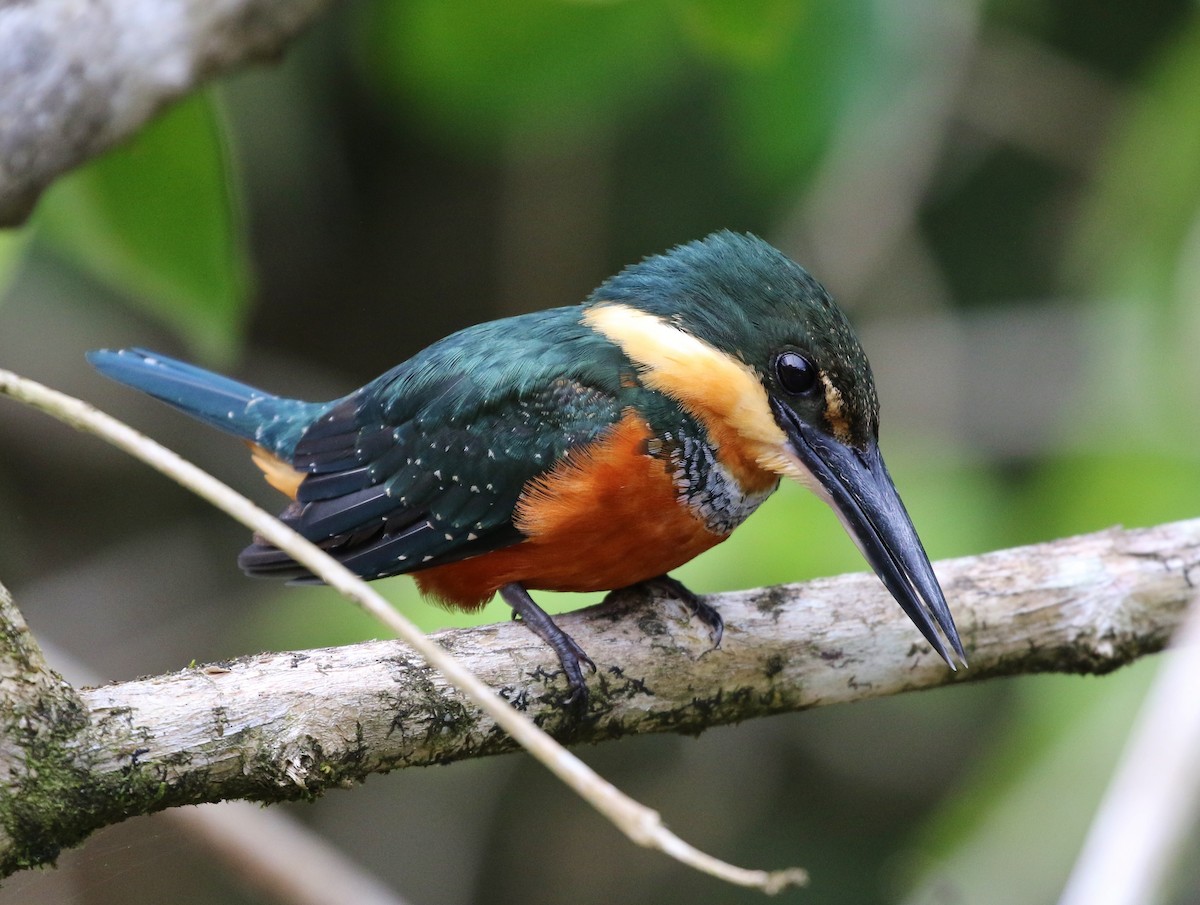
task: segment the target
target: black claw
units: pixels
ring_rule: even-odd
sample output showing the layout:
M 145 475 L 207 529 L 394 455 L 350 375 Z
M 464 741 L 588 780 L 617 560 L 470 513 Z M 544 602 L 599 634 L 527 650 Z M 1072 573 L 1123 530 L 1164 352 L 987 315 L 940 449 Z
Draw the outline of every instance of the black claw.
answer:
M 656 592 L 676 598 L 687 606 L 693 615 L 700 619 L 708 627 L 714 650 L 719 648 L 724 633 L 724 622 L 719 612 L 680 582 L 669 575 L 664 574 L 640 583 L 637 587 L 643 588 L 652 593 Z
M 585 665 L 594 673 L 598 670 L 594 662 L 574 639 L 560 629 L 548 614 L 538 606 L 520 584 L 513 583 L 500 588 L 501 597 L 513 608 L 513 616 L 518 618 L 554 650 L 558 658 L 569 687 L 568 695 L 564 700 L 564 706 L 580 716 L 587 713 L 589 694 L 582 669 Z
M 583 683 L 582 676 L 578 677 L 578 685 L 575 679 L 568 674 L 569 691 L 566 697 L 561 700 L 563 709 L 570 712 L 577 719 L 582 719 L 587 713 L 590 698 L 587 686 Z

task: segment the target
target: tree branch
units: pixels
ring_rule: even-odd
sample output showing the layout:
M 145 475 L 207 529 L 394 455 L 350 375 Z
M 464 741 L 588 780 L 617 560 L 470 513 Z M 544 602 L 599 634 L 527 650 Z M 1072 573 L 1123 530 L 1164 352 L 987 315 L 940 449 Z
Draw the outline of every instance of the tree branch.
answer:
M 938 564 L 938 572 L 957 613 L 972 667 L 951 674 L 923 642 L 874 577 L 863 574 L 709 597 L 726 618 L 723 647 L 711 651 L 705 629 L 676 602 L 627 597 L 560 617 L 561 623 L 595 659 L 600 669 L 590 682 L 592 704 L 587 720 L 574 724 L 557 705 L 567 691 L 552 653 L 519 624 L 501 624 L 439 633 L 436 638 L 514 705 L 563 741 L 596 742 L 636 733 L 687 732 L 758 716 L 1003 675 L 1038 672 L 1103 673 L 1162 648 L 1183 616 L 1200 575 L 1200 519 L 1133 531 L 1113 530 Z M 269 801 L 309 797 L 377 772 L 509 751 L 516 746 L 494 723 L 400 642 L 384 641 L 330 649 L 262 655 L 79 692 L 78 728 L 54 762 L 55 772 L 21 778 L 10 763 L 4 798 L 24 795 L 26 818 L 19 830 L 70 845 L 103 824 L 176 805 L 229 798 Z M 5 873 L 38 860 L 22 838 L 0 839 L 0 867 Z
M 76 756 L 64 746 L 88 729 L 88 709 L 70 685 L 48 668 L 43 654 L 5 587 L 0 586 L 0 875 L 53 859 L 62 845 L 63 836 L 71 836 L 71 830 L 62 826 L 63 819 L 72 820 L 69 814 L 41 807 L 42 796 L 30 794 L 45 782 L 44 794 L 52 794 L 50 786 L 60 781 L 72 786 L 77 775 Z
M 215 76 L 245 64 L 278 56 L 286 45 L 331 4 L 331 0 L 26 0 L 14 3 L 0 1 L 0 177 L 0 227 L 19 225 L 32 209 L 39 195 L 56 177 L 129 137 L 158 111 Z
M 334 843 L 281 808 L 265 809 L 247 801 L 229 800 L 218 803 L 169 810 L 161 816 L 187 834 L 191 840 L 207 850 L 214 866 L 243 887 L 253 898 L 290 905 L 344 905 L 347 901 L 360 905 L 409 905 Z M 52 644 L 43 644 L 44 653 L 73 684 L 96 682 L 95 675 L 89 667 Z
M 1196 598 L 1172 642 L 1173 655 L 1159 669 L 1145 700 L 1119 763 L 1067 884 L 1060 905 L 1134 905 L 1169 901 L 1174 871 L 1186 856 L 1188 836 L 1200 804 L 1200 711 L 1195 706 L 1196 690 L 1200 685 L 1200 597 Z
M 684 864 L 732 884 L 756 888 L 770 894 L 807 882 L 807 874 L 799 867 L 773 871 L 748 869 L 729 864 L 695 848 L 667 829 L 658 813 L 619 791 L 555 741 L 522 712 L 513 707 L 442 645 L 428 637 L 360 578 L 320 548 L 212 476 L 137 431 L 85 403 L 0 368 L 0 393 L 34 407 L 77 429 L 101 437 L 205 499 L 293 558 L 317 577 L 388 627 L 494 722 L 496 733 L 506 733 L 636 844 L 658 850 Z M 51 777 L 36 768 L 32 773 L 42 785 L 69 781 L 70 777 Z M 28 809 L 31 795 L 11 795 L 19 808 Z M 29 852 L 20 849 L 12 855 L 18 866 L 28 862 Z M 169 785 L 163 779 L 154 784 L 160 799 L 169 791 Z M 152 749 L 132 748 L 131 769 L 136 768 L 138 755 Z M 103 801 L 111 803 L 111 790 L 105 788 Z M 0 799 L 0 823 L 5 818 L 4 801 Z M 0 872 L 5 868 L 5 853 L 0 850 Z

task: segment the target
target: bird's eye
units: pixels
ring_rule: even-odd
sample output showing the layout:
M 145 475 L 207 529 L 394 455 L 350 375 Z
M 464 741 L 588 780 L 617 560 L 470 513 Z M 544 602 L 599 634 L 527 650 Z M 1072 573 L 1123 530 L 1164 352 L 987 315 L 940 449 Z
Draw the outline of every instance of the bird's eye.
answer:
M 805 395 L 811 393 L 818 384 L 818 372 L 816 367 L 809 359 L 793 351 L 784 351 L 777 356 L 774 364 L 778 382 L 785 392 L 792 395 Z

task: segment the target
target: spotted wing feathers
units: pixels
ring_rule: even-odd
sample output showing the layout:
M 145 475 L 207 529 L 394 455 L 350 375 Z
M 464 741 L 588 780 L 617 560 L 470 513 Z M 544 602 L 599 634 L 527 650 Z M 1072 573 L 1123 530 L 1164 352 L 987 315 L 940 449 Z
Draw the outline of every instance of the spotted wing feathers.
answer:
M 619 405 L 611 393 L 570 380 L 558 380 L 543 388 L 489 401 L 474 412 L 460 408 L 454 418 L 438 419 L 426 414 L 398 423 L 386 419 L 383 405 L 370 386 L 330 409 L 308 429 L 294 448 L 293 466 L 308 473 L 283 519 L 357 573 L 369 579 L 404 573 L 471 557 L 517 543 L 524 537 L 514 523 L 514 511 L 527 482 L 550 469 L 572 449 L 593 442 L 619 419 Z M 241 553 L 239 564 L 247 573 L 310 580 L 307 571 L 271 545 L 257 541 Z

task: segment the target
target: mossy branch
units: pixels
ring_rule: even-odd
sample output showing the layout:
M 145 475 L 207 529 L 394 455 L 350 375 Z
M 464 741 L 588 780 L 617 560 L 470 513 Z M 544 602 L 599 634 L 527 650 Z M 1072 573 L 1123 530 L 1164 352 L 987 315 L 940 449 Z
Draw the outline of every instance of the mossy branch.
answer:
M 552 654 L 522 626 L 508 623 L 440 633 L 434 637 L 512 703 L 563 742 L 597 742 L 640 732 L 693 732 L 746 718 L 1002 675 L 1038 672 L 1106 672 L 1163 647 L 1185 612 L 1200 576 L 1200 519 L 1137 530 L 1115 530 L 939 563 L 937 569 L 957 613 L 972 666 L 950 674 L 871 575 L 855 575 L 709 597 L 725 616 L 728 630 L 720 650 L 710 650 L 706 630 L 673 601 L 625 598 L 559 617 L 601 667 L 591 679 L 592 707 L 586 720 L 574 723 L 558 706 L 566 689 Z M 490 719 L 399 641 L 379 641 L 339 648 L 261 655 L 74 693 L 56 682 L 31 698 L 6 686 L 6 726 L 0 727 L 5 785 L 0 790 L 0 872 L 53 858 L 55 846 L 73 844 L 101 825 L 180 804 L 231 798 L 267 801 L 310 797 L 381 771 L 498 753 L 516 746 Z M 48 719 L 29 722 L 14 701 L 45 699 L 56 701 Z M 14 749 L 11 740 L 31 736 L 39 743 Z M 39 667 L 32 674 L 39 688 L 48 675 Z
M 802 871 L 750 871 L 719 862 L 666 831 L 656 813 L 624 797 L 536 726 L 567 742 L 598 741 L 640 732 L 689 731 L 757 716 L 997 675 L 1043 671 L 1104 672 L 1164 646 L 1187 606 L 1200 573 L 1200 520 L 1129 532 L 1118 530 L 940 564 L 939 577 L 954 604 L 972 668 L 952 675 L 928 648 L 873 576 L 857 575 L 709 598 L 727 620 L 722 648 L 711 650 L 707 632 L 676 601 L 624 598 L 561 618 L 562 626 L 590 651 L 600 668 L 591 681 L 591 709 L 581 721 L 567 715 L 560 705 L 565 689 L 553 654 L 520 625 L 504 624 L 425 637 L 344 567 L 207 474 L 94 408 L 2 370 L 0 391 L 114 443 L 176 479 L 269 539 L 408 640 L 263 656 L 79 692 L 51 673 L 7 595 L 0 599 L 0 692 L 0 875 L 47 861 L 100 826 L 174 805 L 233 798 L 268 801 L 311 796 L 379 771 L 525 748 L 635 840 L 728 881 L 772 891 L 803 880 Z
M 0 368 L 0 393 L 37 409 L 77 429 L 104 439 L 197 494 L 283 551 L 348 600 L 355 603 L 404 640 L 432 668 L 451 683 L 501 731 L 528 752 L 636 844 L 658 850 L 684 864 L 732 884 L 756 888 L 771 894 L 808 881 L 806 873 L 797 867 L 769 872 L 733 866 L 695 848 L 666 828 L 659 814 L 620 792 L 554 740 L 441 645 L 424 634 L 361 579 L 307 539 L 201 469 L 152 440 L 88 404 Z M 0 826 L 6 826 L 5 803 L 25 809 L 34 796 L 15 794 L 15 781 L 9 783 L 12 801 L 0 800 Z M 130 741 L 131 772 L 140 756 L 155 753 L 134 739 Z M 172 785 L 161 777 L 151 790 L 158 799 L 171 798 Z M 14 760 L 12 768 L 20 774 L 45 779 L 45 771 L 22 771 Z M 29 863 L 22 852 L 17 867 Z M 0 851 L 0 871 L 6 862 Z M 46 803 L 53 808 L 60 797 Z M 125 815 L 139 811 L 125 808 Z

